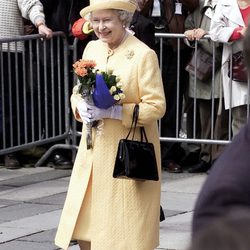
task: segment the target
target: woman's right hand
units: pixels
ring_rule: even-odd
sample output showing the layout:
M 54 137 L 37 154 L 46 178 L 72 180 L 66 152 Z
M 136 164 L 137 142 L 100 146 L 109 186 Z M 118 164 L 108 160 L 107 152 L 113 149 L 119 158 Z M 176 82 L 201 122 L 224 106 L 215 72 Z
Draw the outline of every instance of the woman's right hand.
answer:
M 82 100 L 78 102 L 77 107 L 78 113 L 81 118 L 82 122 L 86 124 L 90 122 L 91 114 L 88 113 L 88 106 L 86 102 L 82 99 Z

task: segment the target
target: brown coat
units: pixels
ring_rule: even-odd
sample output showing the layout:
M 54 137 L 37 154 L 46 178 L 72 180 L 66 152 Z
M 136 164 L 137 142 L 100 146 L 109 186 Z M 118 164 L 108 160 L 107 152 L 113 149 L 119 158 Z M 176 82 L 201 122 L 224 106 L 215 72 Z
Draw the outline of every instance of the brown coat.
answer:
M 175 11 L 175 6 L 173 0 L 161 0 L 162 5 L 164 8 L 165 17 L 169 32 L 172 33 L 184 33 L 185 29 L 184 25 L 185 19 L 189 13 L 193 12 L 198 6 L 199 4 L 199 0 L 179 0 L 179 3 L 183 4 L 182 5 L 182 15 L 173 15 L 174 9 Z M 153 7 L 154 0 L 149 0 L 147 1 L 146 1 L 145 5 L 141 13 L 145 16 L 149 17 L 152 9 Z
M 110 54 L 107 45 L 99 40 L 90 42 L 84 52 L 83 58 L 95 60 L 100 70 L 114 69 L 114 74 L 119 76 L 123 85 L 124 95 L 122 120 L 104 119 L 104 123 L 99 134 L 94 134 L 94 144 L 92 150 L 86 150 L 85 133 L 85 126 L 83 126 L 83 132 L 78 152 L 74 166 L 65 203 L 56 237 L 56 244 L 66 250 L 72 237 L 81 205 L 92 208 L 89 216 L 81 215 L 82 227 L 90 228 L 91 250 L 108 250 L 112 249 L 121 250 L 151 250 L 157 247 L 159 240 L 159 223 L 160 191 L 161 181 L 147 181 L 143 182 L 139 181 L 115 179 L 112 176 L 115 158 L 119 141 L 126 136 L 131 123 L 133 108 L 136 102 L 140 105 L 139 124 L 144 126 L 149 140 L 154 143 L 157 159 L 159 174 L 161 169 L 159 136 L 157 122 L 165 113 L 165 100 L 158 60 L 154 51 L 150 49 L 136 38 L 130 35 L 122 44 Z M 74 93 L 71 98 L 72 108 L 76 119 L 80 120 L 76 107 L 80 97 Z M 91 196 L 91 204 L 86 204 L 84 198 L 87 194 Z M 88 184 L 91 179 L 92 194 L 89 194 Z M 135 134 L 139 139 L 139 133 Z

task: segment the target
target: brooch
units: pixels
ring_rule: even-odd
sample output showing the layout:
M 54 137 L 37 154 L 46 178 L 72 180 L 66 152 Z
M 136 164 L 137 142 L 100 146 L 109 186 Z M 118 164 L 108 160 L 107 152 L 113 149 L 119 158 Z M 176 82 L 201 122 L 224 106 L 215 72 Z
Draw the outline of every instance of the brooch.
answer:
M 126 59 L 131 59 L 134 55 L 134 51 L 132 50 L 128 50 L 125 56 L 128 58 Z

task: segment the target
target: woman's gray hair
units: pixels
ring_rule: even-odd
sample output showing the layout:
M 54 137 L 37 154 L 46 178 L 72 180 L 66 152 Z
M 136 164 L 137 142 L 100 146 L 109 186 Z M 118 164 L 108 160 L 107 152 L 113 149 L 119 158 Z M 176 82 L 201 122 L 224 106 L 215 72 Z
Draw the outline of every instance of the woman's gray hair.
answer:
M 111 9 L 117 13 L 118 17 L 121 22 L 125 27 L 129 27 L 133 17 L 133 13 L 123 10 L 121 10 Z M 88 17 L 84 17 L 91 22 L 92 17 L 92 13 L 90 13 Z
M 123 10 L 117 10 L 118 16 L 118 17 L 123 24 L 124 25 L 127 27 L 129 27 L 133 17 L 133 13 Z

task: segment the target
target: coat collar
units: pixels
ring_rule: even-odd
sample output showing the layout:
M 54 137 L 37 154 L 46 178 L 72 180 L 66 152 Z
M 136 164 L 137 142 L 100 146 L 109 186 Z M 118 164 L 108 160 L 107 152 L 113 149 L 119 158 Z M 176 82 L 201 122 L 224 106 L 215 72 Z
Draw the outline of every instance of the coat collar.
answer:
M 212 7 L 214 9 L 217 4 L 218 0 L 205 0 L 204 3 L 204 7 Z

